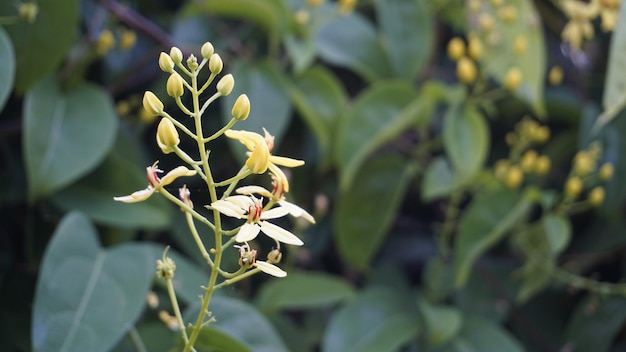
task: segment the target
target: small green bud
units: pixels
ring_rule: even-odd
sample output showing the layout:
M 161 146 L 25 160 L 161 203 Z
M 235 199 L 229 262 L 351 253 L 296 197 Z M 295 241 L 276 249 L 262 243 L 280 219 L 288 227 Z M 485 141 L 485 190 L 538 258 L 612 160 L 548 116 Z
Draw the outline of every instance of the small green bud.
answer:
M 230 94 L 232 92 L 235 83 L 232 74 L 228 74 L 220 79 L 216 86 L 217 90 L 222 96 L 226 96 Z
M 165 72 L 170 73 L 174 70 L 174 63 L 171 57 L 167 53 L 163 52 L 162 51 L 159 57 L 159 66 L 161 70 Z
M 271 264 L 276 264 L 280 262 L 282 258 L 282 254 L 280 250 L 276 248 L 274 249 L 268 253 L 267 258 L 267 262 Z
M 175 263 L 172 259 L 168 257 L 165 257 L 161 260 L 157 260 L 157 277 L 165 279 L 170 279 L 174 277 L 174 273 L 176 269 L 176 267 Z
M 173 72 L 168 79 L 166 84 L 166 88 L 167 94 L 174 98 L 178 98 L 184 94 L 184 89 L 182 77 L 176 72 Z
M 179 135 L 174 125 L 170 120 L 166 118 L 162 118 L 157 128 L 157 132 L 156 136 L 157 144 L 164 154 L 168 154 L 172 152 L 174 147 L 180 143 Z
M 32 2 L 28 2 L 26 3 L 22 3 L 18 5 L 18 14 L 19 18 L 26 21 L 30 23 L 34 23 L 38 14 L 39 10 L 38 6 L 36 3 Z
M 250 102 L 246 94 L 241 94 L 237 99 L 234 104 L 231 112 L 233 117 L 238 120 L 245 120 L 248 118 L 250 111 Z
M 201 48 L 201 54 L 203 58 L 208 59 L 214 54 L 214 49 L 213 45 L 209 42 L 207 42 L 203 44 Z
M 223 67 L 223 62 L 219 54 L 215 53 L 211 55 L 209 62 L 209 68 L 210 72 L 214 74 L 218 74 L 222 71 Z
M 150 91 L 146 91 L 143 97 L 142 101 L 144 110 L 151 116 L 156 116 L 160 115 L 163 111 L 164 105 L 155 94 Z
M 187 60 L 187 65 L 192 72 L 196 70 L 198 68 L 198 64 L 197 59 L 192 53 Z
M 179 48 L 175 47 L 172 47 L 170 51 L 170 56 L 175 64 L 180 64 L 182 61 L 183 56 L 182 52 Z

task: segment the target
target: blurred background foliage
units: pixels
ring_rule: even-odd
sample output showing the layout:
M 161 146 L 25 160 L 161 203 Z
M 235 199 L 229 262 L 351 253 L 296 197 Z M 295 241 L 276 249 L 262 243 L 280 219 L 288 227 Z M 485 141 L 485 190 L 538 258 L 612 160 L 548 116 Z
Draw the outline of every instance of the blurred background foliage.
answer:
M 209 111 L 206 127 L 214 130 L 230 119 L 230 108 L 240 93 L 247 93 L 253 106 L 250 118 L 236 127 L 261 133 L 264 126 L 275 135 L 278 154 L 307 160 L 305 166 L 293 170 L 291 198 L 316 215 L 317 225 L 292 224 L 306 246 L 286 251 L 283 266 L 290 274 L 281 280 L 258 276 L 219 293 L 210 308 L 217 321 L 199 337 L 197 351 L 617 351 L 626 349 L 625 223 L 624 219 L 626 130 L 626 77 L 623 57 L 626 52 L 626 10 L 618 11 L 619 1 L 433 0 L 306 1 L 302 0 L 195 0 L 191 1 L 39 0 L 35 4 L 4 0 L 0 2 L 0 340 L 4 350 L 29 351 L 165 351 L 176 350 L 179 335 L 168 327 L 170 306 L 162 283 L 154 279 L 155 262 L 167 244 L 177 265 L 176 288 L 187 317 L 197 315 L 200 286 L 208 281 L 208 272 L 179 211 L 158 196 L 130 206 L 111 199 L 145 187 L 144 168 L 159 159 L 164 169 L 171 169 L 177 161 L 161 154 L 154 141 L 156 123 L 141 110 L 141 96 L 147 88 L 164 97 L 165 78 L 157 64 L 159 53 L 176 46 L 197 56 L 202 42 L 211 41 L 236 80 L 235 91 Z M 214 144 L 211 154 L 217 180 L 233 175 L 244 160 L 237 141 Z M 190 184 L 195 204 L 209 203 L 200 185 Z

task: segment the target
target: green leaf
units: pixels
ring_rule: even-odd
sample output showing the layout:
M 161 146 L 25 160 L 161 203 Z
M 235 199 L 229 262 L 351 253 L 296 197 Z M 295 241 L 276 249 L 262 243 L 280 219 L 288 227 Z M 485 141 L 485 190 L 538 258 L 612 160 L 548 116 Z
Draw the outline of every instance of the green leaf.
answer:
M 31 200 L 48 195 L 66 186 L 94 169 L 104 158 L 112 146 L 116 136 L 118 121 L 109 96 L 97 86 L 86 83 L 64 93 L 54 78 L 48 78 L 29 91 L 24 102 L 24 120 L 23 133 L 24 155 L 29 188 L 29 196 Z
M 549 248 L 553 255 L 556 255 L 562 252 L 569 245 L 572 230 L 570 220 L 562 215 L 550 214 L 543 217 L 542 222 L 543 228 Z
M 465 320 L 459 337 L 452 342 L 447 351 L 456 352 L 477 352 L 496 351 L 519 352 L 523 352 L 524 348 L 514 337 L 500 326 L 486 319 L 479 317 L 468 317 Z
M 595 296 L 584 300 L 577 306 L 573 315 L 569 322 L 566 330 L 564 343 L 572 347 L 572 350 L 578 352 L 600 352 L 609 351 L 613 341 L 623 327 L 626 320 L 626 298 L 617 296 L 601 298 Z
M 221 99 L 222 115 L 222 120 L 225 124 L 232 119 L 231 110 L 239 94 L 247 94 L 251 105 L 251 112 L 247 120 L 238 122 L 234 128 L 263 134 L 263 127 L 275 137 L 275 144 L 279 145 L 288 126 L 291 116 L 290 103 L 286 90 L 287 85 L 284 75 L 273 61 L 263 61 L 257 64 L 251 64 L 244 61 L 236 61 L 230 71 L 236 80 L 235 88 L 230 95 Z M 239 141 L 229 139 L 231 146 L 236 151 L 236 156 L 243 161 L 246 157 L 243 146 Z
M 451 194 L 459 185 L 455 175 L 448 161 L 445 157 L 436 157 L 428 166 L 424 174 L 421 190 L 422 200 L 428 201 Z
M 321 153 L 324 159 L 329 159 L 331 150 L 334 132 L 338 121 L 346 105 L 346 94 L 338 79 L 326 69 L 321 66 L 317 66 L 307 70 L 294 78 L 294 84 L 292 88 L 288 90 L 295 107 L 303 118 L 311 130 L 314 132 L 321 149 Z
M 257 24 L 270 34 L 277 35 L 287 29 L 291 22 L 292 14 L 284 1 L 278 0 L 265 0 L 261 1 L 255 0 L 207 0 L 193 4 L 200 9 L 206 11 L 211 14 L 226 17 L 231 17 L 251 21 Z
M 528 195 L 521 197 L 514 191 L 497 191 L 478 196 L 470 205 L 460 221 L 455 250 L 455 258 L 457 270 L 456 279 L 457 287 L 463 286 L 467 280 L 472 266 L 476 259 L 503 238 L 516 223 L 526 217 L 533 203 Z
M 425 0 L 376 0 L 377 19 L 380 27 L 382 44 L 389 58 L 394 76 L 413 80 L 421 73 L 430 57 L 434 38 L 434 15 L 429 6 L 430 2 Z
M 374 27 L 367 19 L 357 13 L 353 13 L 349 15 L 342 16 L 322 27 L 316 35 L 314 42 L 318 55 L 324 60 L 331 64 L 352 70 L 368 81 L 373 81 L 390 76 L 391 68 Z
M 517 295 L 516 300 L 519 303 L 523 303 L 546 287 L 550 282 L 555 263 L 553 258 L 545 258 L 537 254 L 536 256 L 528 258 L 521 269 L 515 272 L 515 276 L 521 278 L 522 284 Z
M 150 249 L 138 244 L 127 244 L 104 251 L 98 244 L 96 230 L 85 216 L 77 212 L 72 212 L 63 218 L 56 230 L 45 252 L 37 285 L 34 307 L 32 331 L 33 347 L 35 351 L 105 351 L 114 346 L 134 323 L 143 309 L 146 295 L 151 284 L 155 268 L 155 259 Z
M 16 63 L 15 58 L 15 54 L 12 43 L 5 30 L 0 26 L 0 112 L 3 108 L 13 87 L 15 76 Z
M 396 351 L 405 344 L 416 337 L 420 330 L 419 314 L 414 304 L 405 296 L 391 289 L 373 288 L 364 291 L 344 306 L 333 315 L 328 325 L 323 338 L 321 351 L 326 352 L 336 351 L 349 352 L 375 352 Z
M 404 158 L 394 155 L 380 155 L 365 164 L 358 174 L 351 188 L 340 194 L 334 216 L 335 240 L 341 257 L 347 262 L 359 269 L 366 269 L 370 261 L 378 250 L 390 228 L 403 199 L 410 180 L 416 172 L 416 168 Z
M 457 336 L 462 326 L 463 318 L 460 311 L 453 307 L 441 305 L 432 305 L 420 298 L 419 304 L 420 312 L 425 323 L 426 335 L 426 342 L 431 346 L 439 346 L 448 342 L 456 336 Z
M 482 43 L 483 52 L 480 58 L 480 65 L 500 83 L 504 82 L 508 70 L 513 67 L 517 67 L 522 71 L 523 81 L 520 87 L 514 92 L 530 104 L 538 115 L 545 115 L 545 109 L 543 99 L 543 94 L 546 69 L 546 60 L 545 45 L 542 31 L 541 18 L 535 8 L 532 0 L 511 0 L 506 2 L 505 6 L 514 8 L 517 16 L 510 22 L 505 22 L 500 14 L 504 6 L 497 6 L 488 1 L 481 1 L 481 9 L 477 11 L 471 11 L 466 7 L 466 12 L 468 16 L 469 31 L 476 34 Z M 487 16 L 493 18 L 494 24 L 492 31 L 483 30 L 480 26 L 480 16 Z M 517 37 L 524 37 L 527 43 L 525 52 L 518 54 L 515 50 L 515 42 Z
M 222 331 L 207 326 L 202 328 L 194 345 L 195 348 L 200 351 L 217 351 L 240 352 L 251 352 L 254 350 L 241 341 Z M 179 346 L 184 347 L 181 340 Z
M 76 38 L 79 25 L 79 0 L 38 0 L 36 3 L 39 9 L 35 22 L 29 23 L 24 21 L 5 27 L 14 44 L 17 60 L 16 83 L 16 90 L 20 93 L 24 93 L 40 80 L 52 72 L 61 64 Z M 9 1 L 5 1 L 0 6 L 3 15 L 14 14 L 16 3 Z
M 212 298 L 209 309 L 217 321 L 211 324 L 210 327 L 238 341 L 251 350 L 258 352 L 285 352 L 288 350 L 270 322 L 254 307 L 240 300 L 232 298 L 218 296 Z M 199 302 L 190 307 L 184 314 L 186 321 L 195 321 L 200 307 Z
M 353 107 L 342 119 L 335 137 L 336 152 L 335 158 L 341 172 L 340 181 L 341 188 L 345 190 L 349 187 L 365 159 L 374 151 L 385 143 L 392 140 L 416 121 L 416 114 L 422 114 L 427 102 L 417 98 L 412 105 L 408 106 L 415 98 L 415 91 L 408 83 L 397 82 L 382 82 L 375 84 L 367 91 L 358 97 Z M 421 111 L 415 107 L 422 107 Z
M 277 280 L 273 280 L 266 283 L 261 289 L 257 298 L 257 305 L 265 312 L 269 312 L 280 309 L 305 308 L 314 308 L 326 306 L 344 300 L 353 296 L 354 290 L 352 286 L 346 281 L 334 276 L 318 273 L 294 272 L 290 271 L 287 277 Z
M 443 137 L 444 147 L 456 173 L 459 175 L 460 182 L 467 181 L 473 177 L 477 172 L 481 170 L 488 155 L 490 140 L 489 129 L 484 117 L 472 105 L 467 105 L 462 108 L 457 105 L 453 105 L 448 111 L 444 119 L 443 130 Z
M 139 153 L 138 145 L 134 144 L 120 135 L 116 141 L 114 148 L 99 167 L 82 179 L 68 187 L 52 195 L 51 200 L 58 207 L 65 210 L 79 209 L 98 223 L 127 228 L 162 228 L 170 224 L 172 217 L 172 207 L 160 194 L 156 193 L 147 200 L 142 202 L 130 204 L 114 201 L 112 197 L 123 196 L 147 187 L 145 165 L 141 165 L 140 158 L 132 156 Z

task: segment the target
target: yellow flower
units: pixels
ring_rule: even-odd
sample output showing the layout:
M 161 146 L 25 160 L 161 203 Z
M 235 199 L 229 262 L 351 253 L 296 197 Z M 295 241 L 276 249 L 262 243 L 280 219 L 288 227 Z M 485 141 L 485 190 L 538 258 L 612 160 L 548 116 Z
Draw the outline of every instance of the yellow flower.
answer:
M 271 155 L 274 144 L 274 137 L 267 132 L 264 128 L 265 137 L 253 132 L 241 130 L 229 130 L 224 133 L 227 137 L 239 140 L 248 150 L 248 158 L 245 163 L 248 168 L 252 173 L 261 174 L 267 170 L 270 164 L 273 164 L 288 167 L 295 167 L 303 165 L 305 161 L 290 158 Z
M 167 173 L 162 179 L 158 177 L 158 173 L 163 173 L 163 170 L 157 169 L 158 161 L 153 164 L 153 165 L 146 168 L 147 178 L 149 184 L 147 188 L 143 190 L 137 191 L 128 196 L 114 197 L 114 200 L 129 203 L 139 202 L 147 199 L 155 192 L 157 192 L 165 186 L 171 184 L 176 178 L 186 176 L 192 176 L 196 174 L 196 170 L 190 170 L 183 166 L 180 166 Z
M 277 207 L 267 210 L 263 209 L 262 200 L 253 196 L 235 195 L 212 203 L 210 207 L 217 210 L 224 215 L 240 219 L 246 219 L 246 223 L 241 226 L 235 238 L 236 242 L 247 242 L 255 239 L 260 231 L 277 241 L 288 244 L 299 245 L 304 244 L 299 238 L 292 233 L 280 227 L 265 220 L 283 217 L 289 213 L 289 209 L 282 207 Z

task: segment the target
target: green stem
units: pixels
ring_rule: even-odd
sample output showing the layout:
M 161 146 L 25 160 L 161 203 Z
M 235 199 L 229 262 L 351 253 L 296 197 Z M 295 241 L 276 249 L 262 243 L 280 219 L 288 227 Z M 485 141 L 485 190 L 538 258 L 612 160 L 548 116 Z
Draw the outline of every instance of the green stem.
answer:
M 251 276 L 261 271 L 259 270 L 261 269 L 255 268 L 250 270 L 249 270 L 242 274 L 233 278 L 225 280 L 221 283 L 220 284 L 215 286 L 215 289 L 230 285 L 239 281 L 243 279 Z
M 207 143 L 208 142 L 215 139 L 220 136 L 226 131 L 232 127 L 238 120 L 233 117 L 228 123 L 227 125 L 226 125 L 221 129 L 212 135 L 204 139 L 203 142 Z
M 216 183 L 215 182 L 215 186 L 219 187 L 223 186 L 230 185 L 234 182 L 238 182 L 239 180 L 243 179 L 251 174 L 251 173 L 248 167 L 244 165 L 239 171 L 236 175 L 226 180 Z
M 187 221 L 188 226 L 191 231 L 195 241 L 204 258 L 212 269 L 214 269 L 214 264 L 201 239 L 198 233 L 192 216 L 190 212 L 185 212 L 185 216 Z
M 135 327 L 133 327 L 135 326 L 131 327 L 128 333 L 131 340 L 135 348 L 138 352 L 147 352 L 147 350 L 143 341 L 141 337 Z
M 172 117 L 167 113 L 163 111 L 162 113 L 164 118 L 166 118 L 170 120 L 173 124 L 186 134 L 190 136 L 192 138 L 197 140 L 197 136 L 181 123 Z
M 182 316 L 176 296 L 172 280 L 170 277 L 166 279 L 167 288 L 168 292 L 174 312 L 176 318 L 184 341 L 188 345 L 189 339 L 187 335 L 186 330 Z
M 190 207 L 178 198 L 173 195 L 165 189 L 162 188 L 158 191 L 162 194 L 168 199 L 177 205 L 180 206 L 183 211 L 187 213 L 191 213 L 192 216 L 201 222 L 205 224 L 213 230 L 215 231 L 215 226 L 210 221 Z
M 619 295 L 626 296 L 626 284 L 618 284 L 601 282 L 578 275 L 569 272 L 563 269 L 555 268 L 552 274 L 554 279 L 566 285 L 579 289 L 583 289 L 603 295 Z
M 450 254 L 451 238 L 454 231 L 454 226 L 460 210 L 459 206 L 462 199 L 463 194 L 463 190 L 457 190 L 452 193 L 446 211 L 445 217 L 440 236 L 439 243 L 439 252 L 441 257 L 445 259 Z

